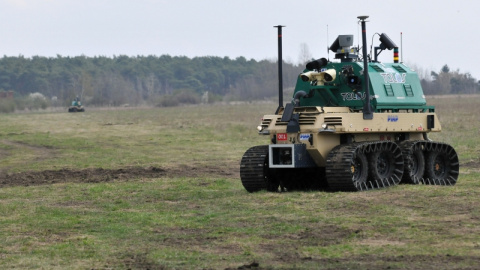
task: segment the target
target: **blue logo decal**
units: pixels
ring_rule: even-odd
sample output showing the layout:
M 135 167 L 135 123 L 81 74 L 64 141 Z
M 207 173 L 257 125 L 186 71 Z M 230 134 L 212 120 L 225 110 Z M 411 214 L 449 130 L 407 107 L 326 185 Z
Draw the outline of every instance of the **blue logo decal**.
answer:
M 398 115 L 389 115 L 387 121 L 388 122 L 397 122 L 399 118 L 398 119 Z
M 309 140 L 310 136 L 310 134 L 300 134 L 300 140 Z

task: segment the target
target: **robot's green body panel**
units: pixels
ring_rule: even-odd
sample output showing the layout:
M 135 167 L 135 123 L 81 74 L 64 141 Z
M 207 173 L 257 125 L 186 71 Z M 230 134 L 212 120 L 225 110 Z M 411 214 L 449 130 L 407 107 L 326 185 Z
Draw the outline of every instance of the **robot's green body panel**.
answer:
M 374 111 L 409 109 L 416 110 L 433 110 L 433 106 L 426 106 L 426 102 L 417 73 L 407 66 L 401 63 L 372 63 L 368 63 L 368 68 L 371 102 Z M 354 110 L 360 110 L 364 107 L 365 92 L 363 88 L 363 65 L 359 62 L 352 62 L 336 63 L 330 62 L 318 72 L 334 69 L 335 75 L 335 79 L 322 85 L 316 85 L 310 81 L 303 81 L 301 77 L 298 77 L 295 89 L 295 93 L 299 91 L 305 91 L 308 95 L 302 98 L 300 102 L 301 106 L 341 107 L 348 107 Z M 303 74 L 312 70 L 305 69 Z

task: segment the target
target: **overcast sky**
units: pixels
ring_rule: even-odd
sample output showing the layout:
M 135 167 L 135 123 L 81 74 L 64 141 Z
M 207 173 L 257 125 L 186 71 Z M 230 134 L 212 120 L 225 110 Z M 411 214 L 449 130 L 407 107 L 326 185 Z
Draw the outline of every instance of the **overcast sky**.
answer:
M 258 60 L 277 58 L 277 38 L 275 25 L 287 25 L 283 30 L 284 60 L 295 63 L 299 60 L 301 44 L 306 44 L 314 58 L 327 57 L 327 48 L 339 34 L 355 34 L 355 44 L 361 42 L 359 35 L 360 31 L 357 16 L 368 15 L 367 34 L 369 48 L 374 33 L 386 33 L 401 49 L 403 61 L 422 69 L 438 71 L 447 63 L 452 71 L 458 69 L 463 73 L 468 72 L 480 81 L 480 1 L 474 0 L 438 1 L 424 0 L 383 1 L 259 0 L 0 0 L 0 55 L 30 57 L 34 55 L 52 57 L 57 55 L 68 56 L 158 55 L 167 54 L 174 56 L 215 56 L 235 58 L 241 56 Z M 392 51 L 384 51 L 379 59 L 384 62 L 392 62 Z M 374 40 L 374 47 L 379 45 L 377 36 Z

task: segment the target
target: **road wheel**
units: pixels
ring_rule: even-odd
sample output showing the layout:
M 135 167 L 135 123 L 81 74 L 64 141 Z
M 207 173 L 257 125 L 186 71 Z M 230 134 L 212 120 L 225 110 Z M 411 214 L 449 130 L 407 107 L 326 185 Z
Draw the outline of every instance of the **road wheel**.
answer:
M 384 150 L 379 150 L 381 151 L 373 152 L 370 156 L 370 173 L 372 180 L 381 181 L 385 179 L 389 179 L 393 176 L 395 167 L 395 160 L 392 152 Z
M 443 151 L 438 152 L 434 151 L 428 154 L 427 159 L 425 172 L 425 176 L 432 181 L 439 181 L 448 182 L 450 177 L 454 177 L 451 174 L 452 171 L 451 166 L 451 161 Z
M 351 166 L 351 170 L 353 177 L 353 182 L 362 183 L 366 183 L 366 182 L 368 178 L 368 163 L 366 155 L 362 152 L 358 150 L 352 162 Z
M 414 184 L 419 184 L 424 174 L 425 170 L 425 157 L 422 150 L 419 147 L 417 150 L 416 148 L 408 158 L 408 164 L 405 164 L 405 173 L 409 180 L 409 183 Z

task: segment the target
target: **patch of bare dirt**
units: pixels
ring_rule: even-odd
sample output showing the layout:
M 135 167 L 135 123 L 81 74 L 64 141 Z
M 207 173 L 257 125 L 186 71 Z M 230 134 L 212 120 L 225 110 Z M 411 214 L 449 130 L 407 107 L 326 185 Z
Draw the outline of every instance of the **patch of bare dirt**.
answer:
M 461 167 L 464 167 L 470 169 L 479 169 L 480 167 L 480 160 L 474 160 L 461 164 Z
M 344 229 L 337 226 L 331 225 L 325 225 L 320 228 L 307 228 L 303 231 L 297 234 L 291 235 L 292 239 L 297 239 L 306 243 L 312 244 L 312 242 L 317 245 L 326 246 L 333 245 L 341 243 L 346 239 L 352 235 L 360 233 L 360 231 L 356 231 Z
M 0 173 L 0 187 L 19 186 L 44 185 L 60 183 L 96 183 L 116 181 L 126 181 L 143 178 L 178 177 L 201 177 L 205 176 L 224 177 L 230 177 L 235 176 L 239 172 L 232 172 L 232 170 L 224 167 L 198 166 L 199 167 L 181 166 L 176 168 L 142 167 L 131 167 L 116 169 L 91 168 L 79 170 L 66 169 L 12 173 Z
M 465 169 L 464 173 L 467 174 L 472 173 L 476 173 L 480 172 L 480 159 L 476 160 L 473 160 L 466 162 L 460 164 L 460 168 Z
M 401 255 L 393 257 L 385 257 L 372 254 L 367 256 L 332 259 L 323 259 L 311 258 L 311 260 L 321 265 L 328 265 L 327 267 L 323 267 L 320 269 L 413 269 L 430 269 L 434 270 L 441 269 L 457 269 L 468 270 L 479 269 L 476 267 L 470 267 L 462 265 L 462 263 L 466 263 L 470 265 L 475 265 L 475 262 L 480 262 L 480 258 L 476 257 L 472 257 L 448 255 L 444 256 L 438 255 Z
M 258 262 L 254 261 L 254 262 L 247 264 L 245 264 L 236 268 L 231 268 L 231 267 L 224 269 L 227 270 L 234 270 L 251 269 L 255 269 L 259 270 L 266 269 L 259 266 L 261 265 Z
M 448 255 L 444 256 L 428 255 L 410 255 L 406 256 L 402 255 L 394 257 L 384 257 L 373 254 L 364 256 L 353 256 L 349 258 L 322 258 L 291 256 L 286 256 L 281 260 L 292 264 L 306 262 L 308 261 L 319 266 L 315 269 L 326 269 L 330 270 L 345 269 L 416 269 L 434 270 L 441 269 L 455 269 L 468 270 L 479 269 L 476 267 L 470 267 L 462 265 L 462 263 L 467 263 L 472 265 L 476 262 L 480 262 L 480 259 L 476 257 L 471 257 Z M 255 262 L 243 265 L 236 267 L 229 267 L 224 270 L 245 269 L 278 269 L 267 265 L 269 263 L 262 263 Z
M 125 269 L 157 269 L 159 270 L 168 269 L 168 268 L 153 261 L 148 258 L 146 253 L 142 253 L 138 254 L 130 254 L 124 255 L 123 262 Z

